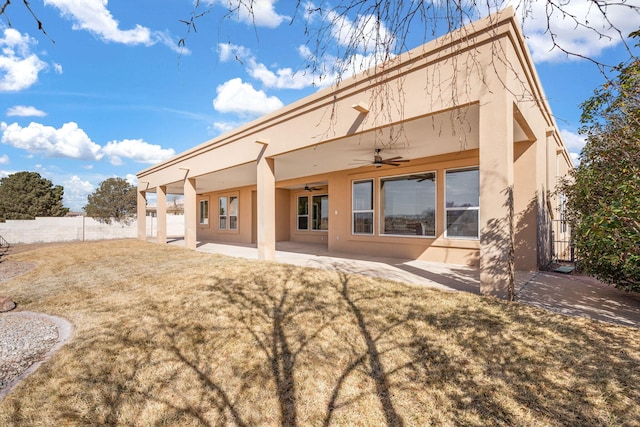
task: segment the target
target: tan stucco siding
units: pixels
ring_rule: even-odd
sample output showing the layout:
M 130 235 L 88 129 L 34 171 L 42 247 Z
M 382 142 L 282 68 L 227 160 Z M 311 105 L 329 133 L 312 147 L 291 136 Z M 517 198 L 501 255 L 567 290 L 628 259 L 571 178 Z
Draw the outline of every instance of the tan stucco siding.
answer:
M 553 194 L 558 178 L 569 171 L 572 166 L 512 9 L 477 21 L 461 30 L 406 53 L 385 64 L 344 81 L 182 153 L 172 159 L 139 172 L 140 203 L 144 203 L 143 193 L 163 187 L 159 194 L 184 192 L 191 206 L 185 207 L 187 247 L 195 247 L 192 230 L 196 230 L 198 240 L 248 244 L 257 241 L 259 257 L 274 259 L 276 241 L 286 240 L 323 244 L 332 252 L 387 256 L 480 266 L 482 292 L 504 296 L 511 272 L 510 243 L 513 237 L 516 269 L 532 270 L 550 260 L 550 222 L 558 201 Z M 385 235 L 382 230 L 381 178 L 428 172 L 435 173 L 436 186 L 435 235 L 431 235 L 431 208 L 424 210 L 429 216 L 388 214 L 389 229 L 399 235 Z M 478 217 L 479 238 L 446 238 L 445 178 L 448 170 L 478 168 L 479 205 L 464 204 L 466 219 Z M 298 229 L 297 201 L 301 195 L 328 194 L 328 230 Z M 354 234 L 353 229 L 352 185 L 357 180 L 372 180 L 374 204 L 366 213 L 366 233 L 370 233 L 369 214 L 374 218 L 373 234 Z M 232 193 L 239 197 L 238 230 L 219 230 L 217 212 L 218 198 Z M 196 225 L 194 208 L 201 197 L 210 200 L 210 222 L 205 226 Z M 398 157 L 409 161 L 397 166 L 371 166 L 375 154 L 384 159 Z M 312 194 L 304 190 L 305 183 L 317 188 Z

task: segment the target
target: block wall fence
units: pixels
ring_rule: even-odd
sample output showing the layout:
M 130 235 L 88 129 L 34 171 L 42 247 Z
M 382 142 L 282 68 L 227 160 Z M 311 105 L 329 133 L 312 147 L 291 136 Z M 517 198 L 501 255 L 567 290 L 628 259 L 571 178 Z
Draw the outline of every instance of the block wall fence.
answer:
M 90 217 L 78 216 L 76 217 L 38 217 L 34 220 L 8 220 L 4 223 L 0 223 L 0 235 L 10 244 L 42 243 L 55 242 L 101 240 L 127 238 L 137 238 L 137 224 L 135 219 L 128 225 L 121 223 L 113 222 L 109 224 L 102 223 Z M 167 237 L 182 237 L 184 233 L 184 215 L 167 215 Z M 146 221 L 147 227 L 146 233 L 148 238 L 157 237 L 157 217 L 147 217 Z

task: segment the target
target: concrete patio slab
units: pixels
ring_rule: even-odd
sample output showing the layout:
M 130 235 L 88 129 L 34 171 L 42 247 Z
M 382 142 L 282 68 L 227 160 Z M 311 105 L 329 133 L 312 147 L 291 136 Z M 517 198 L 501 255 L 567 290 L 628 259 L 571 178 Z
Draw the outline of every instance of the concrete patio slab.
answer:
M 590 277 L 549 272 L 539 272 L 518 291 L 518 301 L 569 316 L 586 317 L 602 321 L 640 328 L 640 294 L 624 292 Z

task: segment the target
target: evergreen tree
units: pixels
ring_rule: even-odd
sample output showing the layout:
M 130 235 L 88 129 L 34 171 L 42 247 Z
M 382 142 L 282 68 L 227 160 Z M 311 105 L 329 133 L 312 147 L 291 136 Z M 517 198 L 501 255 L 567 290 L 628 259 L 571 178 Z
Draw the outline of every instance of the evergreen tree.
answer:
M 136 188 L 123 179 L 118 177 L 114 178 L 109 178 L 102 182 L 97 190 L 88 196 L 88 202 L 84 209 L 87 215 L 94 218 L 99 221 L 109 224 L 113 221 L 128 223 L 133 219 L 137 211 L 137 199 Z
M 64 191 L 63 187 L 58 185 L 54 186 L 50 180 L 43 178 L 36 172 L 19 172 L 0 179 L 0 221 L 11 219 L 17 220 L 34 219 L 38 216 L 45 217 L 58 217 L 65 216 L 70 209 L 63 207 L 63 197 Z

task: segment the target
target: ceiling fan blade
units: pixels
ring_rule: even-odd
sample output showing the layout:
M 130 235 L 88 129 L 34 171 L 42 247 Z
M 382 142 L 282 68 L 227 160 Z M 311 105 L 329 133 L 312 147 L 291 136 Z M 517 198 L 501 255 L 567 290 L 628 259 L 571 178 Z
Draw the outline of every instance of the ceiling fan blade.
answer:
M 384 160 L 386 161 L 396 161 L 403 158 L 401 157 L 403 156 L 395 156 L 397 157 L 394 157 L 390 158 Z
M 383 164 L 398 166 L 401 163 L 408 162 L 408 160 L 393 160 L 390 159 L 382 161 Z
M 411 175 L 407 178 L 414 180 L 417 180 L 418 183 L 422 182 L 426 180 L 429 180 L 433 182 L 435 179 L 435 174 L 431 173 L 427 173 L 423 174 L 417 174 Z
M 306 191 L 310 192 L 317 191 L 322 189 L 322 187 L 311 187 L 307 184 L 305 184 L 304 189 Z

